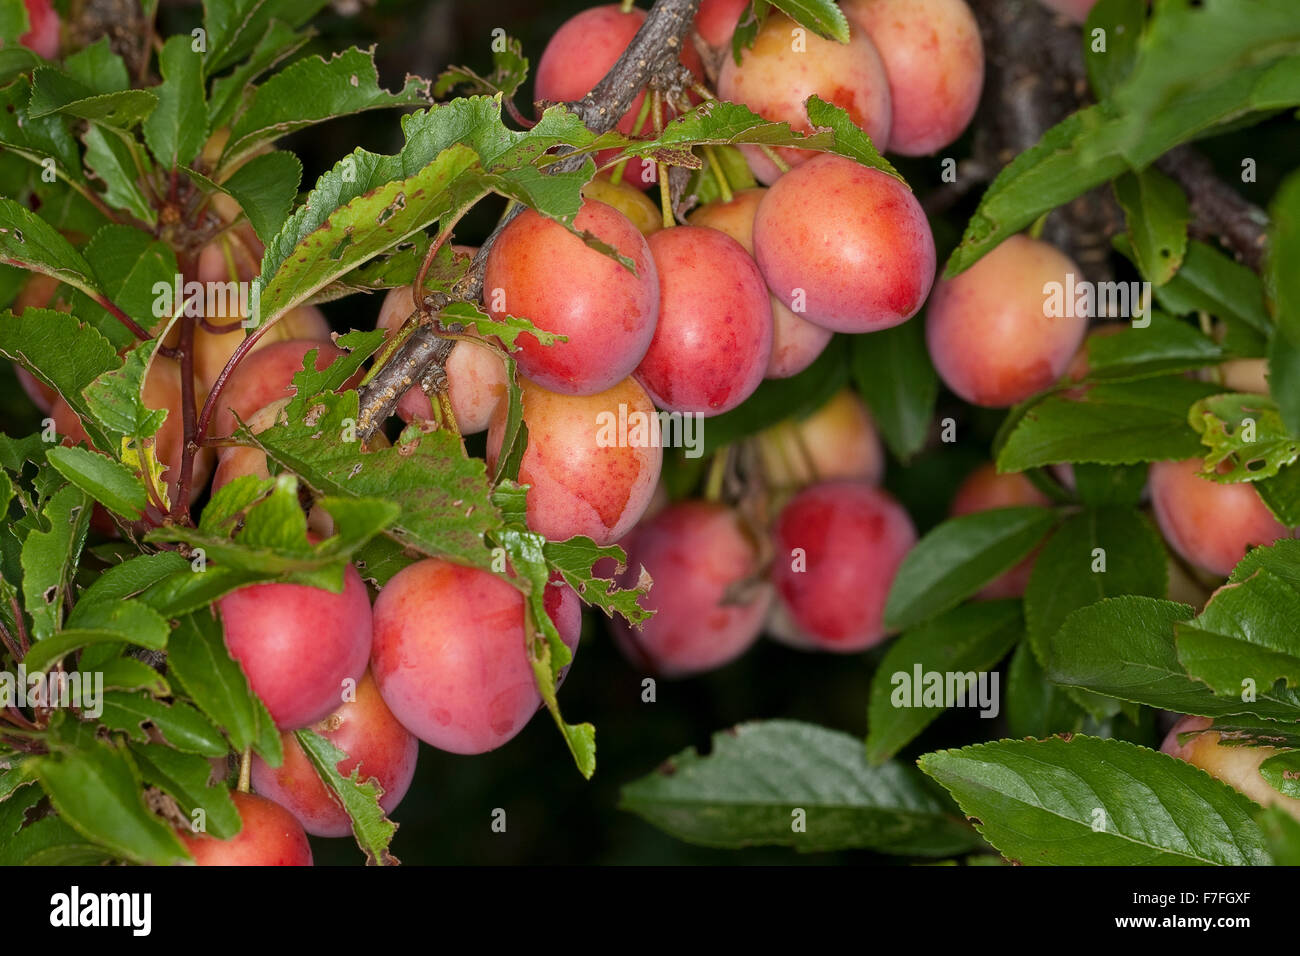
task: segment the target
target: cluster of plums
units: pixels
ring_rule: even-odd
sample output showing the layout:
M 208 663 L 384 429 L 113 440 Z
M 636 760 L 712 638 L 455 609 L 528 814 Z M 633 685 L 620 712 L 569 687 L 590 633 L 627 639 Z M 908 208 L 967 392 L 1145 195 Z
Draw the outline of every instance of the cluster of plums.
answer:
M 885 457 L 867 408 L 852 391 L 840 392 L 811 417 L 771 427 L 754 441 L 763 476 L 782 506 L 768 521 L 711 499 L 667 502 L 659 483 L 663 449 L 655 443 L 603 441 L 599 421 L 667 411 L 714 416 L 744 403 L 764 378 L 786 378 L 809 367 L 835 332 L 869 333 L 907 322 L 927 301 L 926 334 L 933 363 L 952 392 L 975 405 L 1005 408 L 1086 369 L 1087 316 L 1053 317 L 1044 309 L 1044 284 L 1079 272 L 1066 256 L 1042 241 L 1014 236 L 963 274 L 935 284 L 935 247 L 927 219 L 907 186 L 889 175 L 832 154 L 747 152 L 758 186 L 695 209 L 688 224 L 664 228 L 657 207 L 638 188 L 654 177 L 596 178 L 575 223 L 633 262 L 630 270 L 546 217 L 524 210 L 497 236 L 486 261 L 484 304 L 493 317 L 519 316 L 568 339 L 549 346 L 524 333 L 516 350 L 529 440 L 521 465 L 529 527 L 553 540 L 580 535 L 628 550 L 620 582 L 631 587 L 646 568 L 655 584 L 642 603 L 657 613 L 639 629 L 615 621 L 616 638 L 634 664 L 665 678 L 703 673 L 735 659 L 764 632 L 802 649 L 857 652 L 886 639 L 883 611 L 893 577 L 917 536 L 908 514 L 881 486 Z M 284 735 L 285 762 L 277 768 L 253 762 L 253 794 L 234 795 L 245 827 L 233 841 L 184 836 L 199 863 L 311 863 L 306 834 L 345 836 L 351 823 L 291 734 L 314 727 L 348 755 L 338 770 L 377 780 L 390 812 L 410 787 L 419 741 L 456 754 L 484 753 L 514 738 L 542 704 L 526 654 L 524 599 L 516 588 L 489 572 L 430 557 L 406 567 L 372 597 L 356 568 L 348 567 L 341 594 L 282 582 L 245 587 L 217 602 L 227 645 Z M 931 154 L 961 135 L 978 102 L 984 62 L 979 33 L 964 0 L 844 0 L 853 38 L 846 46 L 805 34 L 795 46 L 793 22 L 773 13 L 738 65 L 726 51 L 745 0 L 704 0 L 685 62 L 699 73 L 712 51 L 718 95 L 806 131 L 803 103 L 813 93 L 842 107 L 883 147 L 903 155 Z M 1248 548 L 1288 534 L 1246 485 L 1220 485 L 1197 476 L 1195 462 L 1166 462 L 1150 469 L 1154 516 L 1173 549 L 1194 566 L 1224 576 Z M 287 314 L 237 366 L 221 394 L 210 437 L 230 436 L 239 416 L 255 433 L 278 420 L 309 351 L 321 369 L 340 355 L 322 313 L 307 305 Z M 646 15 L 611 5 L 588 10 L 561 26 L 540 60 L 536 80 L 539 101 L 574 100 L 588 91 L 626 47 Z M 447 364 L 449 405 L 462 435 L 486 431 L 488 464 L 501 454 L 507 407 L 501 345 L 470 333 L 455 344 Z M 182 454 L 180 365 L 160 355 L 145 380 L 144 403 L 169 412 L 156 447 L 173 498 Z M 1049 502 L 1024 475 L 1000 475 L 988 464 L 966 479 L 951 505 L 952 515 Z M 241 225 L 201 251 L 194 278 L 204 281 L 249 280 L 259 272 L 262 245 Z M 270 474 L 258 450 L 228 445 L 199 455 L 190 500 L 242 476 Z M 202 402 L 245 333 L 198 330 L 194 385 Z M 582 615 L 577 593 L 557 579 L 547 587 L 546 608 L 566 643 L 576 651 Z M 24 385 L 70 444 L 87 438 L 68 404 L 23 373 Z M 386 297 L 377 324 L 394 332 L 413 312 L 409 287 Z M 56 282 L 36 277 L 14 306 L 65 307 Z M 983 590 L 988 599 L 1023 593 L 1033 556 Z M 397 413 L 406 421 L 434 417 L 429 397 L 417 386 L 402 397 Z M 328 517 L 313 513 L 312 533 L 329 534 Z M 620 127 L 633 133 L 641 106 L 635 103 Z

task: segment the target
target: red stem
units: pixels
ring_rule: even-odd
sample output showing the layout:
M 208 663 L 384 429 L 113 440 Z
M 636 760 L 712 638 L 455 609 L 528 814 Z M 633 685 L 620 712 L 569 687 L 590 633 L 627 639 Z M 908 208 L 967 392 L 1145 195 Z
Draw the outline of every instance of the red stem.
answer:
M 194 386 L 194 358 L 195 320 L 189 316 L 182 316 L 180 341 L 183 438 L 183 452 L 178 483 L 170 515 L 177 521 L 190 521 L 189 510 L 189 489 L 192 482 L 194 459 L 199 447 L 195 441 L 195 424 L 196 402 Z
M 21 653 L 24 657 L 30 648 L 25 621 L 23 617 L 22 611 L 17 601 L 16 597 L 11 597 L 10 602 L 11 610 L 15 619 Z
M 263 323 L 253 333 L 242 340 L 226 363 L 214 384 L 204 404 L 198 420 L 194 440 L 198 445 L 202 445 L 205 441 L 217 401 L 235 367 L 252 348 L 272 323 Z
M 148 332 L 126 314 L 115 304 L 105 296 L 96 294 L 91 297 L 111 314 L 140 340 L 147 340 L 152 337 Z

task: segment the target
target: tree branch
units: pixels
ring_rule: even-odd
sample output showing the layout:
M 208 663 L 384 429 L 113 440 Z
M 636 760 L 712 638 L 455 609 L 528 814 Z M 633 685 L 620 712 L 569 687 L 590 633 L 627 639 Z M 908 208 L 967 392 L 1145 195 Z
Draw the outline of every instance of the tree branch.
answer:
M 607 75 L 584 98 L 570 105 L 589 128 L 598 133 L 612 129 L 636 99 L 638 93 L 652 83 L 670 88 L 683 82 L 679 56 L 701 0 L 656 0 L 640 30 Z M 444 366 L 455 341 L 438 336 L 430 325 L 422 325 L 361 391 L 357 431 L 364 442 L 389 417 L 406 390 L 422 381 L 434 365 Z M 481 296 L 485 261 L 497 234 L 524 207 L 516 205 L 477 252 L 466 279 L 455 289 L 452 297 L 437 292 L 426 297 L 422 305 L 425 313 L 437 313 L 452 301 L 478 300 Z M 573 166 L 564 160 L 553 165 L 557 172 L 572 168 L 583 160 L 575 159 Z
M 1217 237 L 1242 263 L 1257 271 L 1262 267 L 1266 249 L 1269 220 L 1266 212 L 1244 198 L 1233 188 L 1217 177 L 1212 165 L 1205 157 L 1188 146 L 1180 146 L 1167 153 L 1156 162 L 1156 167 L 1177 181 L 1187 193 L 1192 217 L 1190 232 L 1197 238 Z

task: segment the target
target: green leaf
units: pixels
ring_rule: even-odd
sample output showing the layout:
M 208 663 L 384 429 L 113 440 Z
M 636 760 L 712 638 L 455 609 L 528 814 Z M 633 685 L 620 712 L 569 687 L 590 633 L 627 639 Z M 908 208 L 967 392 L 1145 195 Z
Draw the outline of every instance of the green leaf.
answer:
M 236 199 L 262 242 L 269 243 L 283 226 L 296 199 L 302 174 L 302 164 L 293 153 L 279 150 L 254 157 L 238 169 L 221 185 L 222 189 Z
M 295 738 L 322 780 L 335 794 L 350 818 L 358 845 L 366 855 L 368 864 L 389 865 L 397 862 L 388 851 L 397 827 L 387 817 L 379 802 L 384 790 L 375 778 L 360 779 L 360 766 L 355 766 L 346 778 L 338 771 L 338 764 L 350 756 L 310 729 L 295 731 Z
M 91 294 L 99 290 L 90 265 L 59 232 L 34 213 L 13 200 L 0 196 L 0 261 L 32 271 L 49 275 L 67 284 Z
M 108 727 L 125 732 L 130 739 L 138 743 L 148 743 L 155 739 L 146 727 L 158 733 L 170 749 L 205 757 L 224 757 L 229 749 L 222 735 L 212 723 L 192 706 L 182 701 L 166 704 L 145 692 L 107 691 L 103 699 L 103 712 L 99 722 Z
M 196 706 L 224 731 L 236 751 L 242 752 L 251 746 L 273 766 L 278 766 L 283 758 L 279 734 L 266 708 L 250 689 L 243 671 L 226 650 L 221 625 L 209 610 L 201 610 L 183 618 L 169 641 L 168 652 L 169 673 L 180 682 Z
M 1206 683 L 1216 694 L 1245 696 L 1282 680 L 1293 691 L 1300 688 L 1300 643 L 1294 623 L 1300 618 L 1300 542 L 1286 539 L 1273 546 L 1253 550 L 1234 571 L 1228 583 L 1215 591 L 1201 613 L 1192 621 L 1175 627 L 1178 659 L 1192 677 Z
M 867 763 L 861 740 L 847 734 L 794 721 L 750 722 L 714 735 L 712 751 L 706 756 L 691 748 L 677 754 L 653 773 L 623 787 L 620 805 L 681 840 L 706 846 L 734 848 L 756 845 L 790 845 L 804 852 L 864 847 L 890 854 L 940 857 L 973 849 L 978 844 L 973 833 L 955 818 L 951 805 L 931 790 L 916 769 L 893 762 L 876 768 Z M 802 817 L 805 828 L 791 826 Z
M 1130 466 L 1105 466 L 1086 463 L 1079 463 L 1072 466 L 1077 496 L 1082 503 L 1094 507 L 1136 507 L 1140 502 L 1146 487 L 1148 469 L 1145 464 Z
M 1146 4 L 1141 0 L 1098 0 L 1089 13 L 1084 29 L 1084 37 L 1092 38 L 1096 29 L 1104 30 L 1105 50 L 1098 50 L 1093 42 L 1085 44 L 1085 62 L 1091 86 L 1098 99 L 1106 99 L 1133 69 L 1146 17 Z
M 141 449 L 145 439 L 153 438 L 169 414 L 180 413 L 147 407 L 143 399 L 144 383 L 158 343 L 151 339 L 126 352 L 125 361 L 121 367 L 104 373 L 82 391 L 95 420 L 112 439 L 110 448 L 125 459 L 122 439 L 130 439 L 133 452 Z
M 589 538 L 578 536 L 564 541 L 547 541 L 544 548 L 547 562 L 559 572 L 585 603 L 600 609 L 610 616 L 618 614 L 630 623 L 639 623 L 652 616 L 637 601 L 649 591 L 649 581 L 644 581 L 631 588 L 617 588 L 612 580 L 593 575 L 592 566 L 602 558 L 613 558 L 621 568 L 627 559 L 624 551 L 618 546 L 598 546 Z
M 1039 506 L 995 509 L 949 519 L 930 531 L 908 552 L 895 577 L 885 609 L 885 623 L 889 629 L 905 629 L 949 610 L 1025 558 L 1057 522 L 1054 511 Z
M 494 484 L 499 485 L 502 481 L 517 482 L 528 441 L 528 428 L 523 418 L 522 401 L 522 389 L 519 384 L 517 362 L 508 356 L 504 358 L 505 369 L 507 410 L 497 462 L 493 477 Z
M 54 115 L 66 115 L 97 122 L 123 129 L 130 129 L 151 113 L 157 104 L 157 97 L 151 91 L 130 89 L 110 93 L 96 94 L 93 89 L 53 67 L 39 67 L 32 74 L 32 92 L 28 107 L 31 117 L 38 118 Z
M 0 145 L 38 165 L 46 158 L 55 159 L 54 172 L 61 179 L 84 183 L 85 179 L 76 142 L 70 130 L 68 118 L 60 115 L 51 115 L 40 118 L 32 117 L 28 108 L 31 90 L 30 81 L 25 77 L 20 77 L 0 90 Z
M 1100 736 L 1117 736 L 1114 730 L 1119 717 L 1098 721 L 1086 710 L 1077 704 L 1069 689 L 1059 686 L 1048 680 L 1027 638 L 1018 645 L 1006 670 L 1005 711 L 1008 736 L 1016 738 L 1042 738 L 1057 734 L 1085 733 Z
M 207 784 L 213 768 L 209 759 L 200 755 L 181 753 L 163 745 L 152 743 L 131 743 L 129 749 L 144 782 L 160 789 L 172 797 L 182 811 L 193 820 L 195 809 L 202 809 L 205 832 L 218 839 L 230 839 L 237 835 L 243 825 L 226 783 Z
M 116 92 L 128 89 L 131 85 L 127 68 L 123 58 L 113 51 L 107 36 L 103 37 L 63 59 L 63 69 L 70 76 L 98 94 Z
M 850 340 L 850 360 L 855 384 L 871 409 L 873 418 L 890 450 L 905 463 L 923 447 L 928 436 L 938 393 L 938 380 L 925 343 L 924 318 L 918 316 L 916 320 L 866 336 L 853 336 Z
M 171 316 L 165 307 L 171 298 L 159 295 L 157 287 L 160 283 L 172 290 L 180 271 L 171 246 L 142 230 L 114 223 L 99 229 L 84 249 L 85 256 L 99 278 L 99 286 L 114 303 L 146 329 L 152 329 Z M 76 315 L 90 322 L 120 349 L 138 344 L 133 335 L 100 304 L 83 295 L 73 295 L 73 310 Z
M 91 502 L 80 489 L 68 484 L 52 496 L 41 510 L 43 529 L 30 532 L 23 544 L 21 553 L 23 606 L 31 620 L 32 638 L 38 642 L 49 638 L 61 625 L 65 596 L 75 575 L 88 530 L 91 513 Z
M 29 308 L 20 316 L 0 312 L 0 354 L 20 364 L 41 381 L 58 391 L 80 418 L 92 442 L 100 447 L 114 447 L 113 443 L 91 415 L 81 391 L 103 372 L 121 365 L 112 343 L 92 327 L 80 324 L 72 315 L 52 310 Z
M 191 562 L 175 551 L 163 551 L 152 554 L 143 554 L 135 556 L 99 574 L 87 589 L 80 594 L 77 607 L 88 608 L 95 603 L 102 602 L 111 604 L 135 596 L 175 572 L 189 570 Z
M 232 0 L 208 0 L 204 5 L 204 25 L 208 39 L 208 50 L 204 64 L 206 74 L 211 76 L 249 56 L 252 51 L 260 50 L 263 37 L 281 22 L 295 28 L 304 24 L 326 6 L 328 0 Z
M 1208 448 L 1201 476 L 1222 483 L 1254 481 L 1275 476 L 1280 470 L 1300 457 L 1300 441 L 1294 438 L 1283 423 L 1275 402 L 1267 396 L 1229 393 L 1203 399 L 1192 406 L 1189 412 L 1189 423 L 1200 433 L 1203 444 Z
M 276 73 L 256 89 L 246 109 L 232 125 L 230 137 L 222 156 L 221 165 L 226 166 L 254 152 L 261 146 L 312 124 L 373 109 L 424 105 L 428 103 L 429 81 L 408 75 L 402 89 L 394 94 L 380 88 L 372 53 L 354 48 L 332 56 L 328 61 L 318 56 L 306 56 Z
M 771 0 L 771 4 L 801 25 L 828 39 L 832 39 L 842 43 L 849 43 L 849 24 L 843 13 L 832 0 Z
M 46 796 L 41 788 L 26 779 L 14 782 L 19 788 L 16 792 L 6 795 L 0 805 L 0 866 L 32 865 L 89 865 L 101 863 L 112 857 L 108 850 L 90 843 L 59 817 L 52 813 L 27 822 L 26 818 Z M 11 771 L 8 777 L 18 776 L 22 771 Z
M 266 24 L 264 32 L 255 37 L 256 46 L 245 60 L 238 63 L 229 74 L 214 81 L 208 103 L 209 127 L 214 130 L 227 126 L 239 110 L 250 91 L 254 88 L 253 81 L 273 66 L 284 61 L 310 40 L 310 32 L 299 33 L 291 26 L 276 19 Z M 254 1 L 258 10 L 265 11 L 268 6 Z M 210 57 L 207 66 L 209 74 L 214 73 Z
M 1190 218 L 1187 197 L 1177 183 L 1151 166 L 1141 171 L 1120 176 L 1114 183 L 1116 196 L 1125 214 L 1129 233 L 1142 275 L 1156 286 L 1164 285 L 1180 268 L 1187 246 L 1187 228 Z
M 159 53 L 159 64 L 163 80 L 157 90 L 157 106 L 142 125 L 145 142 L 164 170 L 172 170 L 189 164 L 201 150 L 208 135 L 207 110 L 205 101 L 202 57 L 192 49 L 192 38 L 182 33 L 168 38 Z
M 1255 483 L 1254 487 L 1269 509 L 1280 522 L 1289 527 L 1300 526 L 1300 467 L 1292 466 L 1284 468 L 1275 476 Z
M 1272 787 L 1284 796 L 1294 799 L 1300 798 L 1300 751 L 1291 750 L 1282 752 L 1269 757 L 1260 764 L 1258 772 Z
M 1251 714 L 1265 718 L 1294 722 L 1300 703 L 1300 696 L 1262 687 L 1255 702 L 1216 696 L 1207 685 L 1190 677 L 1179 661 L 1175 640 L 1175 624 L 1192 620 L 1194 611 L 1185 605 L 1133 595 L 1106 599 L 1075 611 L 1050 639 L 1046 675 L 1057 683 L 1176 712 L 1217 718 L 1229 714 Z
M 436 98 L 441 98 L 456 89 L 459 95 L 494 95 L 501 92 L 507 100 L 511 100 L 527 78 L 530 62 L 523 55 L 522 45 L 518 39 L 508 36 L 501 39 L 501 43 L 493 42 L 493 71 L 484 77 L 463 66 L 452 66 L 439 75 L 433 86 L 432 95 Z
M 1076 736 L 1070 740 L 1002 741 L 928 754 L 920 759 L 920 768 L 949 790 L 983 836 L 1008 859 L 1027 865 L 1259 865 L 1268 861 L 1260 831 L 1252 819 L 1254 805 L 1235 790 L 1183 761 L 1122 741 Z
M 1285 810 L 1278 807 L 1272 807 L 1260 811 L 1255 818 L 1264 836 L 1273 864 L 1280 866 L 1300 866 L 1300 823 Z
M 1189 242 L 1182 266 L 1171 280 L 1154 291 L 1161 308 L 1178 315 L 1205 312 L 1223 321 L 1239 325 L 1265 336 L 1271 331 L 1271 323 L 1265 310 L 1263 283 L 1257 274 L 1207 244 L 1194 240 Z
M 63 820 L 92 842 L 107 848 L 115 855 L 141 864 L 166 865 L 184 861 L 188 857 L 176 834 L 145 806 L 136 772 L 122 750 L 106 741 L 96 739 L 88 729 L 75 737 L 73 742 L 55 745 L 49 755 L 30 759 L 33 771 Z
M 86 147 L 85 164 L 107 187 L 102 195 L 103 201 L 112 207 L 123 210 L 150 225 L 156 225 L 158 215 L 139 184 L 140 177 L 133 158 L 130 146 L 116 132 L 95 124 L 89 124 L 83 137 Z
M 1102 599 L 1125 594 L 1163 597 L 1167 588 L 1166 556 L 1162 540 L 1141 512 L 1131 508 L 1090 508 L 1069 518 L 1046 543 L 1038 555 L 1025 592 L 1025 614 L 1030 642 L 1040 661 L 1047 661 L 1049 641 L 1073 611 Z
M 491 553 L 483 541 L 483 534 L 500 525 L 500 516 L 491 500 L 483 461 L 466 458 L 457 437 L 444 430 L 422 433 L 417 426 L 407 427 L 392 448 L 377 449 L 358 457 L 355 436 L 358 402 L 355 391 L 338 395 L 323 395 L 313 401 L 306 415 L 268 429 L 251 438 L 276 463 L 299 476 L 315 490 L 329 496 L 384 498 L 401 508 L 393 533 L 401 543 L 429 555 L 442 555 L 479 567 L 490 567 Z
M 1024 629 L 1018 600 L 967 603 L 903 633 L 889 648 L 872 678 L 868 715 L 867 756 L 876 765 L 895 755 L 950 706 L 979 708 L 981 717 L 996 718 L 1001 707 L 997 673 L 988 674 L 1019 640 Z M 989 683 L 992 699 L 982 700 L 978 691 L 980 679 Z
M 1108 102 L 1080 110 L 1047 131 L 1036 145 L 1021 153 L 1001 171 L 985 193 L 944 273 L 949 278 L 967 269 L 1004 240 L 1024 229 L 1045 213 L 1132 169 L 1142 169 L 1168 150 L 1219 124 L 1258 111 L 1283 108 L 1300 103 L 1300 74 L 1296 74 L 1297 56 L 1240 69 L 1213 87 L 1171 92 L 1158 113 L 1138 123 Z M 1142 66 L 1141 59 L 1124 84 L 1129 89 Z M 1169 93 L 1164 84 L 1156 84 L 1156 91 Z
M 1292 434 L 1300 434 L 1300 282 L 1297 278 L 1295 264 L 1300 258 L 1300 174 L 1292 174 L 1277 191 L 1271 205 L 1272 227 L 1270 231 L 1266 274 L 1269 297 L 1273 304 L 1278 326 L 1278 333 L 1273 344 L 1271 391 L 1279 406 L 1283 420 Z
M 147 497 L 144 487 L 132 472 L 123 465 L 104 456 L 81 447 L 60 447 L 52 447 L 47 454 L 47 458 L 55 469 L 77 487 L 111 510 L 131 520 L 137 520 L 143 513 L 147 505 Z
M 528 658 L 533 670 L 536 684 L 543 701 L 566 742 L 580 772 L 589 780 L 595 770 L 595 728 L 589 723 L 574 725 L 567 723 L 561 715 L 556 697 L 557 677 L 560 670 L 572 662 L 572 655 L 547 611 L 544 597 L 550 574 L 545 555 L 546 538 L 520 526 L 506 528 L 495 533 L 494 537 L 509 555 L 511 567 L 518 577 L 515 585 L 524 592 L 527 610 L 525 616 L 530 625 L 528 637 Z
M 63 629 L 34 645 L 27 655 L 24 662 L 29 673 L 45 672 L 65 655 L 81 647 L 103 643 L 118 644 L 128 642 L 154 650 L 160 650 L 166 646 L 169 630 L 168 622 L 151 608 L 138 601 L 123 601 L 116 604 L 92 603 L 87 610 L 77 606 L 69 617 L 67 629 Z
M 1152 312 L 1147 326 L 1132 326 L 1112 335 L 1088 337 L 1085 341 L 1088 363 L 1087 381 L 1108 382 L 1129 381 L 1196 369 L 1222 361 L 1226 357 L 1223 349 L 1191 325 L 1160 312 Z
M 1136 382 L 1092 385 L 1081 400 L 1065 394 L 1050 396 L 1026 411 L 1011 431 L 996 458 L 999 471 L 1019 471 L 1067 462 L 1093 462 L 1103 464 L 1129 464 L 1197 456 L 1200 446 L 1195 433 L 1187 424 L 1187 410 L 1193 403 L 1218 390 L 1211 385 L 1176 377 L 1163 377 Z

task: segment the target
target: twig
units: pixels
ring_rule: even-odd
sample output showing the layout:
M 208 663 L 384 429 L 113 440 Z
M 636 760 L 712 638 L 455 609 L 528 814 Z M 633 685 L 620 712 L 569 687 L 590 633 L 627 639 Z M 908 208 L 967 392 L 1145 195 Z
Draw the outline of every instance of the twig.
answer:
M 1188 146 L 1180 146 L 1167 153 L 1156 162 L 1157 167 L 1177 181 L 1187 193 L 1192 220 L 1189 231 L 1198 238 L 1217 237 L 1242 263 L 1257 271 L 1262 267 L 1266 248 L 1269 219 L 1265 211 L 1247 200 L 1217 176 L 1212 165 L 1205 157 Z
M 571 105 L 587 127 L 598 133 L 612 129 L 651 80 L 668 76 L 672 83 L 689 85 L 679 60 L 684 39 L 690 29 L 700 0 L 656 0 L 640 30 L 606 76 L 582 99 Z M 421 381 L 432 364 L 446 362 L 454 342 L 439 336 L 431 327 L 421 325 L 361 392 L 357 431 L 362 441 L 367 440 L 393 412 L 401 396 L 413 385 Z M 428 311 L 440 312 L 452 301 L 476 300 L 482 295 L 483 274 L 488 253 L 501 229 L 525 207 L 516 205 L 477 252 L 467 276 L 450 297 L 439 292 L 429 296 L 423 304 Z M 552 166 L 557 172 L 572 168 L 563 160 Z
M 180 347 L 181 355 L 181 382 L 183 449 L 179 476 L 171 512 L 172 518 L 177 521 L 189 521 L 189 490 L 192 482 L 194 460 L 199 448 L 196 440 L 196 399 L 194 385 L 195 321 L 193 317 L 182 316 L 181 321 Z

